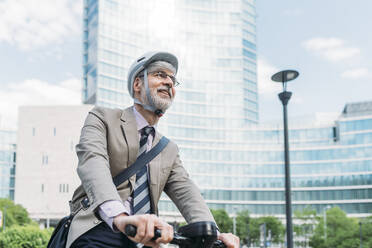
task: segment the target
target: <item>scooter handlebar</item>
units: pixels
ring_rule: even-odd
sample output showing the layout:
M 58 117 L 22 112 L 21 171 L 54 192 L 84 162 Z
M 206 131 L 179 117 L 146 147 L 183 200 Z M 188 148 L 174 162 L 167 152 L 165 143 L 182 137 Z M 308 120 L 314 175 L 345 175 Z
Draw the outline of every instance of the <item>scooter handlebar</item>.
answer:
M 169 243 L 178 245 L 181 247 L 193 247 L 194 243 L 192 239 L 181 235 L 174 231 L 174 235 L 173 240 Z M 136 237 L 137 227 L 131 224 L 127 224 L 124 231 L 127 236 L 132 237 Z M 213 244 L 212 248 L 226 248 L 226 245 L 220 240 L 215 240 Z M 161 230 L 155 228 L 154 232 L 154 236 L 151 240 L 155 240 L 160 237 L 161 237 Z
M 125 226 L 125 234 L 130 237 L 134 237 L 136 236 L 137 228 L 137 227 L 131 224 L 129 224 Z M 153 236 L 152 240 L 156 240 L 157 238 L 161 237 L 161 230 L 155 228 L 154 231 L 154 238 Z

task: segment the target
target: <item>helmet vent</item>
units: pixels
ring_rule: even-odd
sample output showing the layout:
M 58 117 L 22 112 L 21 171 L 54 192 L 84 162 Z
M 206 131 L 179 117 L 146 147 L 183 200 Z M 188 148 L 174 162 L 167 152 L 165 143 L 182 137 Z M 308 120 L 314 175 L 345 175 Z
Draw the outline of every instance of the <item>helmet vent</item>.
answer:
M 142 57 L 138 59 L 137 62 L 139 62 L 144 59 L 146 58 L 144 57 Z

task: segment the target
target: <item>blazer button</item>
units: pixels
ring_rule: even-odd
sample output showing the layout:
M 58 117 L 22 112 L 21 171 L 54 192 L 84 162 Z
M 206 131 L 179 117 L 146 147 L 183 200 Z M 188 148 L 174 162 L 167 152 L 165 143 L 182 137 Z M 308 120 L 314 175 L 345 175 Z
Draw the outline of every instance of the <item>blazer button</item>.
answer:
M 99 220 L 95 220 L 94 223 L 94 224 L 98 224 L 99 222 Z

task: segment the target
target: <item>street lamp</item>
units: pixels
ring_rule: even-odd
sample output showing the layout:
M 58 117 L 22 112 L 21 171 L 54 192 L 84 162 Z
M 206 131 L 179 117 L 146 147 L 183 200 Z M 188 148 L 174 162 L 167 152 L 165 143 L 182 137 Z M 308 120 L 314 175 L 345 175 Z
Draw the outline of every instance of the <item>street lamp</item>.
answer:
M 283 91 L 278 96 L 282 103 L 283 107 L 284 134 L 284 147 L 285 153 L 284 151 L 285 165 L 285 188 L 286 210 L 286 218 L 287 248 L 293 248 L 292 218 L 291 201 L 291 195 L 290 172 L 289 153 L 288 134 L 287 111 L 287 104 L 291 97 L 292 93 L 286 90 L 287 86 L 287 82 L 293 80 L 297 78 L 299 74 L 296 70 L 285 70 L 274 74 L 271 78 L 273 81 L 282 83 L 283 87 Z
M 360 248 L 364 247 L 363 246 L 362 241 L 362 223 L 363 222 L 359 221 L 359 227 L 360 241 Z
M 362 244 L 363 240 L 362 227 L 363 224 L 367 223 L 371 223 L 372 221 L 372 220 L 368 219 L 360 219 L 359 222 L 359 230 L 360 246 L 358 247 L 362 248 L 363 246 L 363 242 Z
M 233 216 L 233 234 L 236 235 L 236 214 L 237 208 L 235 205 L 233 208 L 233 213 L 234 211 Z
M 324 232 L 325 242 L 327 239 L 327 222 L 326 224 L 327 220 L 326 215 L 327 210 L 331 208 L 328 204 L 324 209 L 324 217 L 323 215 L 324 219 Z
M 5 231 L 6 227 L 6 214 L 7 206 L 4 206 L 3 221 L 3 231 Z

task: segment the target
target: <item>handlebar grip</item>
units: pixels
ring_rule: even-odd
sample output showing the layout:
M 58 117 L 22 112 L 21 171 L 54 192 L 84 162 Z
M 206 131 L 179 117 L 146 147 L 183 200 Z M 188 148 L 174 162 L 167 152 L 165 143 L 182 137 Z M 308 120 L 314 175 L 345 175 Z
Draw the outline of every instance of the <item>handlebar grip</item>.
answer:
M 227 246 L 220 240 L 216 240 L 213 245 L 213 248 L 226 248 Z
M 124 233 L 128 236 L 131 237 L 135 237 L 137 232 L 137 227 L 131 224 L 127 224 L 125 227 Z M 155 228 L 154 231 L 154 238 L 153 236 L 152 240 L 156 240 L 157 238 L 161 237 L 161 230 Z
M 125 227 L 125 231 L 124 231 L 127 236 L 131 237 L 135 237 L 137 231 L 137 227 L 131 224 L 127 224 Z

